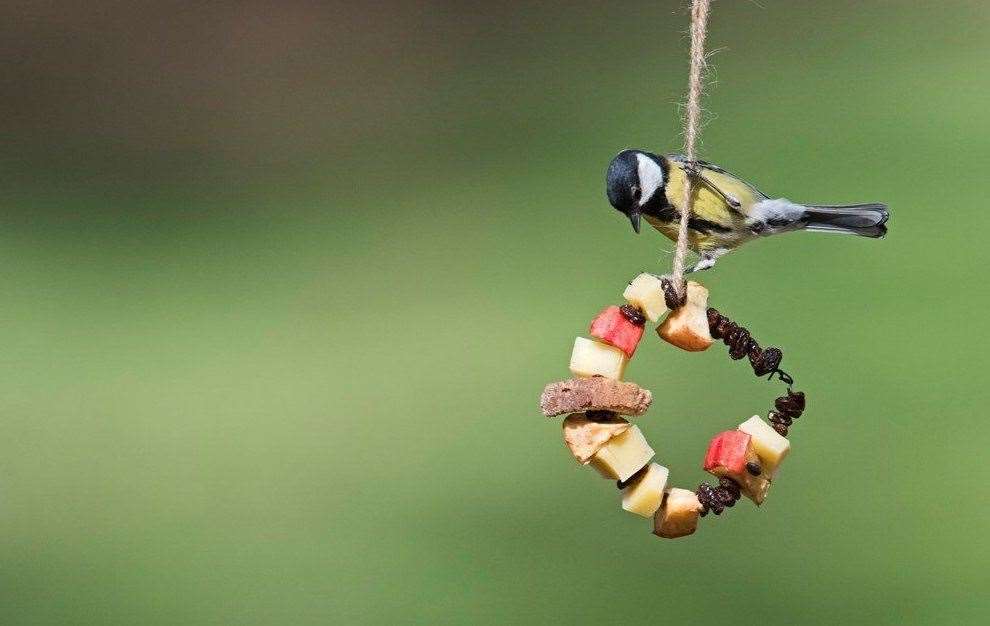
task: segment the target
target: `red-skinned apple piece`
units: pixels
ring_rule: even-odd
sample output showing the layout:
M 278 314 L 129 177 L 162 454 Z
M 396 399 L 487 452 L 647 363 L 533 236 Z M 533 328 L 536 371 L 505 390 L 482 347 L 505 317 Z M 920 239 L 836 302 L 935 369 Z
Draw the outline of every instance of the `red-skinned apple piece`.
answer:
M 644 332 L 644 326 L 635 324 L 628 320 L 621 312 L 619 306 L 609 306 L 600 313 L 592 322 L 590 326 L 590 335 L 623 351 L 631 359 Z
M 721 432 L 711 440 L 704 462 L 704 470 L 713 473 L 721 471 L 730 476 L 746 472 L 747 454 L 751 438 L 749 434 L 736 430 Z

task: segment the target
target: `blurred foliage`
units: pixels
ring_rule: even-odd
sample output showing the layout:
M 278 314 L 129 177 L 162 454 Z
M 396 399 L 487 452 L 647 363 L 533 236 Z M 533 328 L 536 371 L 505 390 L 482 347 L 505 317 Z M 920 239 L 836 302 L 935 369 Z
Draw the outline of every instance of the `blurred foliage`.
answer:
M 636 237 L 603 198 L 603 168 L 622 146 L 679 149 L 678 107 L 686 75 L 684 3 L 388 3 L 373 7 L 309 2 L 13 4 L 0 9 L 0 41 L 11 74 L 2 84 L 0 255 L 3 436 L 0 441 L 0 618 L 3 624 L 614 623 L 986 623 L 987 504 L 985 487 L 987 349 L 977 320 L 990 299 L 980 274 L 988 259 L 979 236 L 990 226 L 980 174 L 990 162 L 990 13 L 985 2 L 760 2 L 716 2 L 709 41 L 716 49 L 701 153 L 773 193 L 814 202 L 886 201 L 893 208 L 890 235 L 882 242 L 801 234 L 751 244 L 703 276 L 715 305 L 785 352 L 785 365 L 809 396 L 809 409 L 793 432 L 794 450 L 767 503 L 759 510 L 744 503 L 685 541 L 658 541 L 646 521 L 622 512 L 614 486 L 573 463 L 559 440 L 559 424 L 538 414 L 537 397 L 544 383 L 564 377 L 572 337 L 642 269 L 664 271 L 673 245 L 651 232 Z M 699 465 L 708 437 L 760 411 L 778 391 L 717 350 L 698 355 L 681 354 L 648 335 L 626 376 L 654 390 L 654 407 L 639 422 L 680 487 L 705 479 Z

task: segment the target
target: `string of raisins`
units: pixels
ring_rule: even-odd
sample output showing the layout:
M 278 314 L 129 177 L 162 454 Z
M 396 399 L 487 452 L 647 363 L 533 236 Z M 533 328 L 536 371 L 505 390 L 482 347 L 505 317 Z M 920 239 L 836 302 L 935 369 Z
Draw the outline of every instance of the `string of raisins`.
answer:
M 720 477 L 718 486 L 713 486 L 707 483 L 701 483 L 696 491 L 697 498 L 702 505 L 701 517 L 706 516 L 709 511 L 720 516 L 724 509 L 732 507 L 739 499 L 741 495 L 740 486 L 732 479 L 728 477 Z
M 644 326 L 646 321 L 644 313 L 638 308 L 629 304 L 627 304 L 620 307 L 620 312 L 628 321 L 637 326 Z
M 806 405 L 805 396 L 804 392 L 798 392 L 788 389 L 787 395 L 781 396 L 775 399 L 774 404 L 774 409 L 768 413 L 768 419 L 775 430 L 783 436 L 786 436 L 793 420 L 797 419 L 802 415 Z
M 661 287 L 664 294 L 666 307 L 672 311 L 684 305 L 687 299 L 687 290 L 685 282 L 680 294 L 672 281 L 664 276 L 661 280 Z
M 795 379 L 779 368 L 783 355 L 782 351 L 775 347 L 762 348 L 746 329 L 722 314 L 716 308 L 708 308 L 707 313 L 710 333 L 714 339 L 721 339 L 730 349 L 730 357 L 737 360 L 747 355 L 755 375 L 760 376 L 767 375 L 771 378 L 775 375 L 788 386 L 787 395 L 775 398 L 774 409 L 768 413 L 768 418 L 773 428 L 782 436 L 786 436 L 793 420 L 800 417 L 805 407 L 805 396 L 803 392 L 794 392 L 791 388 Z
M 716 308 L 708 308 L 707 312 L 710 334 L 715 339 L 721 339 L 729 348 L 729 354 L 732 359 L 737 360 L 748 357 L 755 375 L 762 377 L 769 374 L 771 377 L 776 374 L 787 384 L 793 384 L 793 379 L 778 368 L 784 355 L 779 348 L 773 347 L 761 348 L 759 344 L 751 335 L 748 329 L 738 324 L 722 314 Z
M 613 411 L 605 410 L 587 410 L 585 415 L 589 420 L 599 422 L 607 422 L 615 418 L 619 415 Z

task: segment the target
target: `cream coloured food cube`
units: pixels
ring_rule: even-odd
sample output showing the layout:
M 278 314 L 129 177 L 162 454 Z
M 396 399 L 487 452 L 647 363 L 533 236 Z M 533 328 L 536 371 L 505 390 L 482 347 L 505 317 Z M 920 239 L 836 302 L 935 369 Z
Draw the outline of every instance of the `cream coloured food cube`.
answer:
M 654 534 L 664 538 L 676 538 L 689 535 L 695 532 L 700 515 L 703 508 L 695 493 L 686 489 L 670 488 L 667 493 L 660 508 L 654 516 Z
M 577 337 L 573 348 L 569 366 L 572 373 L 577 376 L 584 377 L 589 377 L 597 375 L 616 380 L 621 380 L 628 360 L 624 352 L 618 348 L 581 337 Z
M 585 413 L 573 413 L 563 420 L 562 424 L 564 441 L 577 461 L 584 465 L 588 464 L 595 453 L 612 438 L 626 431 L 631 426 L 628 421 L 616 415 L 606 413 L 601 417 L 592 419 Z
M 704 351 L 713 343 L 709 328 L 707 313 L 708 290 L 698 283 L 688 280 L 687 287 L 687 300 L 685 305 L 669 313 L 657 330 L 659 336 L 669 343 L 688 351 Z
M 758 416 L 754 416 L 739 425 L 738 430 L 751 435 L 751 445 L 759 457 L 761 468 L 768 479 L 773 479 L 780 464 L 789 453 L 790 445 L 788 439 L 782 436 Z
M 613 437 L 596 452 L 591 459 L 591 465 L 597 469 L 605 478 L 626 481 L 649 462 L 654 455 L 654 451 L 649 445 L 637 426 L 630 426 L 627 430 Z
M 644 517 L 652 517 L 656 511 L 660 508 L 669 475 L 669 469 L 656 463 L 650 463 L 648 467 L 632 480 L 622 491 L 622 509 Z
M 664 313 L 668 311 L 659 278 L 649 273 L 640 273 L 625 289 L 623 296 L 630 304 L 640 309 L 651 322 L 657 322 Z

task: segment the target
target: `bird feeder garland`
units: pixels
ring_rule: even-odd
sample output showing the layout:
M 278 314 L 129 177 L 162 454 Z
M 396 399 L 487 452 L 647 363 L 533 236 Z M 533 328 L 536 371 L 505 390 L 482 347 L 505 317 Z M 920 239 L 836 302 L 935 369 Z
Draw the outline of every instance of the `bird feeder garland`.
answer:
M 539 404 L 547 418 L 567 414 L 562 424 L 565 443 L 579 464 L 593 466 L 604 477 L 615 481 L 622 494 L 622 509 L 654 520 L 654 534 L 668 539 L 694 534 L 699 518 L 733 507 L 743 494 L 759 506 L 764 501 L 781 462 L 789 452 L 788 430 L 805 409 L 805 394 L 793 389 L 794 379 L 779 368 L 784 354 L 776 347 L 761 348 L 749 331 L 708 305 L 708 291 L 701 284 L 688 280 L 682 296 L 668 279 L 644 273 L 630 282 L 623 294 L 627 304 L 607 307 L 590 323 L 590 338 L 576 337 L 570 361 L 571 379 L 546 385 Z M 643 335 L 646 322 L 659 322 L 657 334 L 675 347 L 694 352 L 706 350 L 719 338 L 729 349 L 729 357 L 737 361 L 747 357 L 755 375 L 779 379 L 787 385 L 787 393 L 776 398 L 765 420 L 755 415 L 732 430 L 723 431 L 712 438 L 701 466 L 718 479 L 716 484 L 702 483 L 694 491 L 668 486 L 669 469 L 653 461 L 655 453 L 637 427 L 624 418 L 644 415 L 652 402 L 652 392 L 621 378 Z

